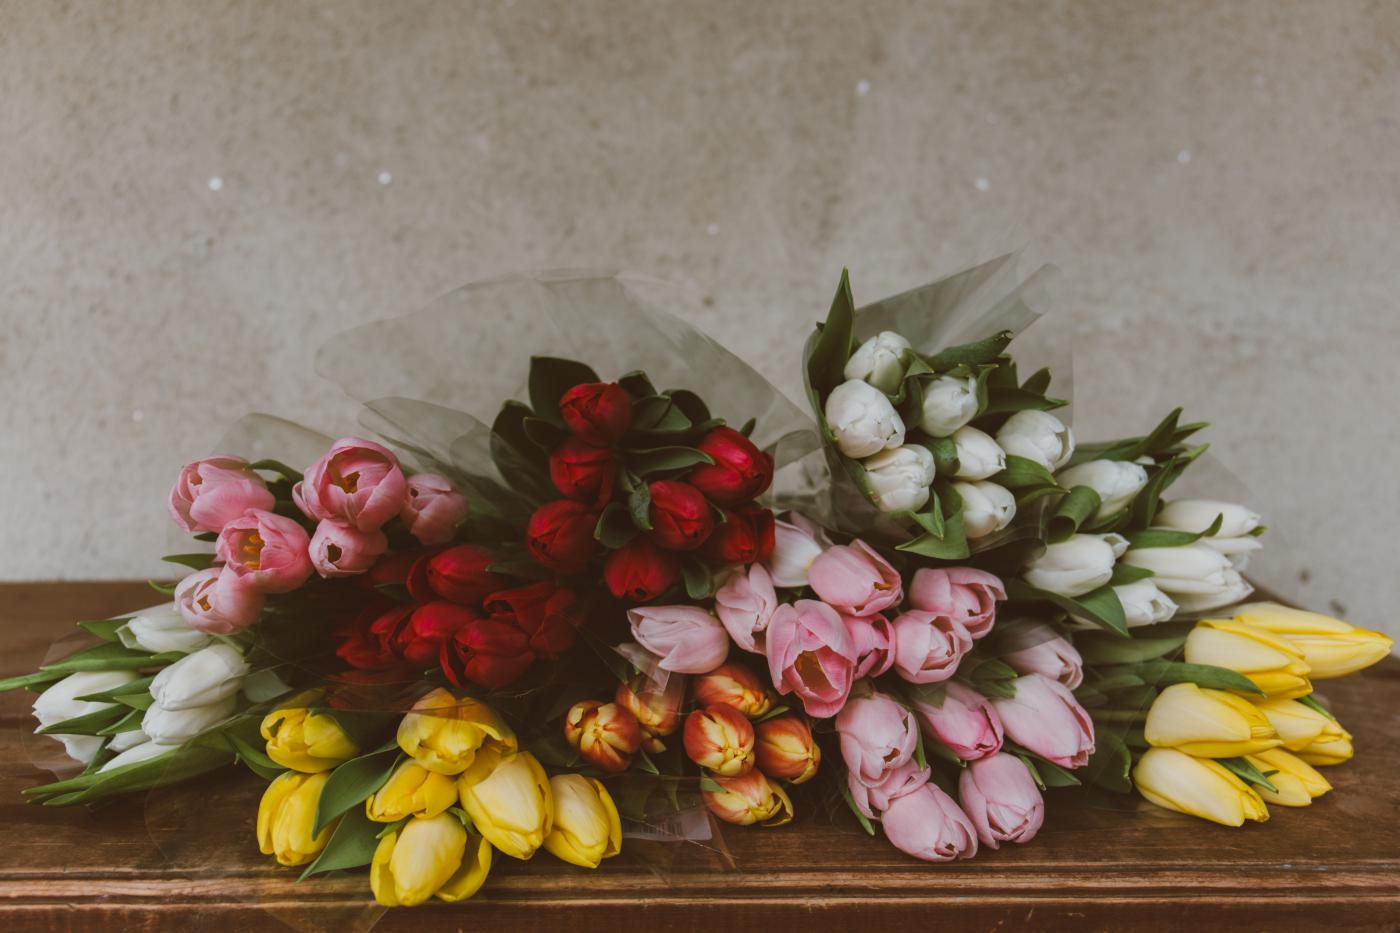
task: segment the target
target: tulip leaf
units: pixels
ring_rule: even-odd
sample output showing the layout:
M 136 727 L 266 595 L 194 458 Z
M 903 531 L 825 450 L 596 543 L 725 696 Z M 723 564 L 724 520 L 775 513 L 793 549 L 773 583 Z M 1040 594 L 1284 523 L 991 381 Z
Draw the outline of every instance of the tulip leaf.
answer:
M 402 715 L 391 712 L 366 709 L 314 708 L 312 712 L 328 715 L 335 720 L 351 741 L 360 749 L 373 749 L 383 752 L 386 737 L 392 738 Z
M 179 581 L 165 583 L 154 580 L 148 580 L 147 583 L 152 589 L 166 596 L 173 596 Z
M 698 560 L 687 560 L 681 563 L 681 571 L 687 595 L 693 600 L 705 600 L 714 594 L 714 582 L 712 574 L 708 567 Z
M 928 366 L 936 372 L 946 372 L 960 365 L 973 366 L 994 362 L 1010 343 L 1014 335 L 1011 330 L 1005 330 L 982 340 L 945 349 L 924 359 Z
M 937 500 L 937 492 L 931 492 L 931 502 L 927 511 L 920 513 L 908 512 L 902 513 L 922 528 L 929 534 L 941 539 L 945 534 L 945 525 L 942 513 Z
M 124 732 L 132 731 L 141 727 L 144 714 L 143 710 L 124 707 L 127 711 L 125 716 L 121 717 L 115 722 L 99 730 L 96 734 L 100 736 L 112 736 Z
M 40 670 L 40 671 L 15 676 L 10 678 L 0 679 L 0 692 L 4 692 L 27 687 L 46 686 L 61 679 L 65 676 L 65 672 Z
M 673 398 L 663 395 L 654 395 L 637 401 L 633 406 L 632 419 L 629 434 L 635 432 L 650 434 L 667 434 L 684 433 L 692 428 L 693 423 Z
M 264 780 L 270 781 L 281 775 L 285 769 L 269 758 L 263 750 L 247 742 L 244 738 L 230 731 L 223 734 L 223 738 L 233 747 L 239 761 Z
M 844 380 L 844 370 L 852 352 L 855 306 L 847 269 L 843 269 L 827 318 L 819 327 L 814 342 L 809 342 L 810 349 L 806 363 L 808 384 L 814 393 L 814 408 L 820 412 L 826 395 Z
M 290 483 L 294 484 L 303 480 L 303 473 L 275 459 L 261 459 L 250 464 L 250 469 L 258 471 L 272 472 L 277 474 Z
M 313 875 L 335 870 L 357 868 L 370 864 L 377 846 L 381 825 L 369 820 L 362 807 L 353 807 L 344 813 L 321 854 L 307 867 L 298 880 L 304 880 Z
M 1096 729 L 1095 739 L 1096 747 L 1085 768 L 1084 780 L 1091 784 L 1116 793 L 1129 793 L 1132 788 L 1130 773 L 1132 761 L 1131 753 L 1126 743 L 1115 729 Z
M 561 397 L 570 389 L 581 384 L 596 383 L 600 381 L 595 371 L 585 364 L 573 360 L 544 356 L 535 356 L 530 359 L 528 382 L 528 392 L 531 406 L 536 416 L 550 421 L 562 423 L 559 405 Z
M 956 444 L 950 436 L 941 438 L 929 438 L 921 443 L 933 454 L 935 465 L 935 477 L 950 477 L 955 475 L 960 466 Z
M 637 483 L 632 489 L 628 498 L 628 507 L 632 521 L 636 528 L 645 531 L 653 530 L 650 518 L 651 496 L 648 484 L 644 483 Z
M 699 786 L 701 791 L 712 793 L 720 793 L 724 792 L 723 786 L 707 775 L 702 775 L 699 780 Z
M 1081 618 L 1124 636 L 1129 634 L 1125 615 L 1121 602 L 1111 586 L 1106 585 L 1079 597 L 1069 597 L 1032 587 L 1022 579 L 1014 578 L 1006 581 L 1008 597 L 1013 601 L 1024 602 L 1049 602 L 1063 609 L 1076 618 Z
M 1296 699 L 1297 702 L 1319 713 L 1332 721 L 1336 721 L 1334 715 L 1311 694 Z
M 173 784 L 224 766 L 232 762 L 232 755 L 226 750 L 187 744 L 175 750 L 157 757 L 127 764 L 109 771 L 89 772 L 67 780 L 27 789 L 23 792 L 48 805 L 69 805 L 87 802 L 109 796 Z
M 697 449 L 680 446 L 667 446 L 654 448 L 627 451 L 625 455 L 627 467 L 634 473 L 640 476 L 687 469 L 698 464 L 712 464 L 713 460 L 709 455 Z
M 858 821 L 862 828 L 871 836 L 875 836 L 876 832 L 871 821 L 857 806 L 849 788 L 849 780 L 843 780 L 838 781 L 845 802 Z
M 538 447 L 545 451 L 552 451 L 564 440 L 569 436 L 568 432 L 558 424 L 539 417 L 528 416 L 522 419 L 521 427 L 526 437 Z
M 636 537 L 639 531 L 627 506 L 619 502 L 611 502 L 603 510 L 595 527 L 594 536 L 606 548 L 614 550 L 622 547 Z
M 149 696 L 149 688 L 154 679 L 154 675 L 152 675 L 123 683 L 109 689 L 79 696 L 75 698 L 80 701 L 109 703 L 114 702 L 121 702 L 121 697 L 139 693 L 145 693 Z
M 1154 660 L 1145 662 L 1138 667 L 1138 673 L 1146 682 L 1161 685 L 1189 682 L 1202 687 L 1263 696 L 1264 691 L 1242 674 L 1222 667 L 1171 661 Z
M 645 749 L 639 749 L 634 759 L 637 767 L 641 772 L 659 776 L 661 772 L 648 754 Z
M 545 501 L 558 495 L 547 475 L 547 454 L 537 446 L 525 431 L 524 420 L 533 415 L 529 407 L 515 401 L 508 401 L 502 407 L 492 424 L 489 446 L 492 459 L 501 477 L 525 495 L 539 501 Z
M 754 724 L 762 723 L 780 716 L 790 711 L 789 707 L 785 705 L 776 705 L 765 713 L 753 720 Z
M 141 650 L 129 649 L 119 644 L 105 643 L 77 653 L 61 661 L 42 666 L 40 671 L 69 673 L 83 671 L 128 670 L 152 667 L 161 667 L 180 659 L 184 654 L 177 652 L 154 654 Z
M 617 380 L 618 384 L 635 399 L 658 395 L 657 389 L 643 370 L 635 370 L 624 375 Z
M 1056 490 L 1060 489 L 1053 476 L 1045 467 L 1033 460 L 1015 455 L 1007 455 L 1005 469 L 993 476 L 990 481 L 1011 490 L 1017 490 L 1049 487 Z
M 114 642 L 118 640 L 118 630 L 128 622 L 131 616 L 118 618 L 98 620 L 87 620 L 78 622 L 77 625 L 89 633 L 107 642 Z
M 1025 763 L 1041 788 L 1078 786 L 1082 783 L 1072 772 L 1010 741 L 1006 741 L 1003 746 L 1003 750 L 1016 755 Z
M 1186 546 L 1197 542 L 1202 538 L 1215 536 L 1219 531 L 1224 518 L 1223 513 L 1218 515 L 1212 524 L 1204 532 L 1196 533 L 1160 528 L 1150 528 L 1125 535 L 1131 548 L 1162 548 Z
M 215 554 L 211 552 L 195 552 L 191 553 L 172 554 L 163 556 L 162 561 L 185 566 L 197 571 L 207 569 L 213 566 L 216 558 Z
M 1180 649 L 1185 641 L 1185 634 L 1179 637 L 1157 638 L 1136 637 L 1127 639 L 1101 632 L 1084 632 L 1075 634 L 1073 642 L 1086 665 L 1113 665 L 1138 663 L 1163 657 Z
M 1049 543 L 1063 542 L 1079 531 L 1080 527 L 1093 518 L 1101 505 L 1101 499 L 1096 490 L 1089 486 L 1079 485 L 1072 488 L 1067 495 L 1059 501 L 1047 523 L 1047 539 Z
M 708 406 L 700 396 L 694 392 L 686 389 L 669 389 L 663 394 L 670 398 L 681 412 L 695 425 L 715 421 Z
M 1115 564 L 1112 576 L 1109 582 L 1109 586 L 1121 586 L 1156 576 L 1151 570 L 1120 562 Z
M 1278 793 L 1278 788 L 1268 780 L 1268 776 L 1278 772 L 1272 771 L 1267 773 L 1263 772 L 1245 757 L 1217 758 L 1217 763 L 1226 768 L 1246 783 L 1261 787 L 1272 793 Z
M 363 808 L 366 799 L 385 783 L 394 769 L 401 754 L 400 749 L 396 747 L 354 758 L 337 767 L 326 782 L 319 797 L 312 834 L 316 835 L 336 818 L 355 807 Z
M 94 736 L 104 734 L 101 730 L 123 719 L 130 712 L 130 708 L 114 704 L 105 708 L 38 728 L 35 733 L 42 735 L 69 734 Z
M 989 391 L 988 401 L 979 416 L 1010 414 L 1025 410 L 1049 411 L 1060 408 L 1069 403 L 1065 400 L 1048 397 L 1042 392 L 1038 392 L 1022 387 L 1010 387 L 999 389 L 994 388 Z

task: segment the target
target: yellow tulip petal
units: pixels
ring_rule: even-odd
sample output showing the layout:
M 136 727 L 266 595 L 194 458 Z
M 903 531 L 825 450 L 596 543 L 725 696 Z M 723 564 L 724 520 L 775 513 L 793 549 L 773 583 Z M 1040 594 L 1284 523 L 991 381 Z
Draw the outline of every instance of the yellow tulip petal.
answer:
M 446 902 L 455 902 L 470 898 L 480 889 L 488 877 L 492 862 L 493 848 L 483 837 L 474 847 L 469 843 L 467 852 L 459 869 L 436 893 L 436 897 Z

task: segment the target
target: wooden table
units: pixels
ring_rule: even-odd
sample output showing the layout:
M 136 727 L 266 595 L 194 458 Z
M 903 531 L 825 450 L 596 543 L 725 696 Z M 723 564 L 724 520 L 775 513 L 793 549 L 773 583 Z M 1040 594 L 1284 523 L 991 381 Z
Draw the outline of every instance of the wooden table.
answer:
M 164 790 L 94 812 L 26 805 L 20 790 L 50 777 L 30 762 L 54 743 L 31 735 L 27 693 L 0 697 L 0 823 L 5 829 L 0 865 L 0 931 L 90 929 L 112 930 L 271 929 L 400 929 L 621 930 L 878 930 L 890 923 L 919 924 L 919 928 L 1184 929 L 1275 930 L 1400 929 L 1400 663 L 1392 659 L 1361 675 L 1324 685 L 1324 691 L 1355 738 L 1358 760 L 1326 771 L 1337 790 L 1304 811 L 1274 807 L 1271 822 L 1235 830 L 1181 817 L 1139 802 L 1124 812 L 1090 806 L 1074 791 L 1052 794 L 1043 832 L 1029 845 L 984 852 L 972 861 L 932 866 L 905 857 L 882 841 L 810 818 L 776 830 L 731 828 L 724 837 L 734 868 L 719 853 L 693 845 L 638 846 L 592 873 L 543 857 L 525 864 L 501 857 L 484 891 L 469 903 L 383 912 L 372 906 L 364 873 L 295 884 L 295 874 L 258 854 L 252 833 L 260 782 L 234 769 L 197 789 Z M 32 669 L 75 619 L 111 616 L 159 600 L 140 584 L 0 584 L 0 677 Z

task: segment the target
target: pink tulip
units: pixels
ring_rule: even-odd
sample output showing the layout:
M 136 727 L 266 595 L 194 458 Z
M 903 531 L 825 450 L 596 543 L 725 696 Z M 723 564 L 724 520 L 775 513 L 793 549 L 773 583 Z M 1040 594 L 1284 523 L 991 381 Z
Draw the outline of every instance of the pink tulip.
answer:
M 899 604 L 903 597 L 900 576 L 888 562 L 863 541 L 856 539 L 848 546 L 836 546 L 827 549 L 812 562 L 808 576 L 808 583 L 821 599 L 844 614 L 859 616 L 872 615 Z
M 761 564 L 753 564 L 746 570 L 738 567 L 728 575 L 715 593 L 716 613 L 735 643 L 746 651 L 762 653 L 762 648 L 758 640 L 766 629 L 779 603 L 770 574 Z
M 911 610 L 897 617 L 893 624 L 895 635 L 895 655 L 894 668 L 900 677 L 913 683 L 932 683 L 946 681 L 956 673 L 961 659 L 973 646 L 973 638 L 962 625 L 946 616 L 922 610 Z
M 328 579 L 346 577 L 363 573 L 369 570 L 388 549 L 388 540 L 381 530 L 365 532 L 340 522 L 322 519 L 310 541 L 310 560 L 316 571 L 322 577 Z
M 886 836 L 895 847 L 909 855 L 928 861 L 943 861 L 973 857 L 977 850 L 977 834 L 973 823 L 952 798 L 934 784 L 928 783 L 917 790 L 894 799 L 882 815 L 882 822 Z
M 959 792 L 962 806 L 973 824 L 982 843 L 995 850 L 1003 842 L 1026 843 L 1034 837 L 1044 821 L 1044 805 L 1042 796 L 1026 765 L 1014 755 L 1000 753 L 970 763 L 960 776 Z
M 936 690 L 941 693 L 941 703 L 928 702 L 920 699 L 915 699 L 915 711 L 923 725 L 926 734 L 935 739 L 964 761 L 978 760 L 997 753 L 1002 746 L 1004 733 L 1002 724 L 995 710 L 987 699 L 975 690 L 956 681 L 948 681 Z
M 891 697 L 877 692 L 864 696 L 852 696 L 837 715 L 836 722 L 843 758 L 850 773 L 867 785 L 879 785 L 897 768 L 912 759 L 918 742 L 918 723 L 913 713 Z
M 1016 693 L 1013 698 L 992 698 L 991 702 L 1003 724 L 1006 736 L 1030 751 L 1060 766 L 1071 769 L 1084 766 L 1095 749 L 1094 727 L 1090 718 L 1066 686 L 1041 674 L 1026 674 L 1010 682 Z
M 729 637 L 723 625 L 710 613 L 693 606 L 676 605 L 672 606 L 639 607 L 629 610 L 627 616 L 634 638 L 646 650 L 659 657 L 658 667 L 675 673 L 698 674 L 709 672 L 724 662 L 728 651 Z
M 795 603 L 782 605 L 774 612 L 767 629 L 765 645 L 772 681 L 781 694 L 796 693 L 808 714 L 816 718 L 830 717 L 840 711 L 852 687 L 857 659 L 854 646 L 839 614 L 830 606 L 814 600 L 799 600 Z
M 873 786 L 861 781 L 856 773 L 848 771 L 847 782 L 852 799 L 859 811 L 873 820 L 890 807 L 892 801 L 922 788 L 930 779 L 930 770 L 926 767 L 920 768 L 916 761 L 910 760 L 890 770 L 884 780 Z
M 436 546 L 446 544 L 454 538 L 457 528 L 468 516 L 468 502 L 445 476 L 429 473 L 418 473 L 406 479 L 406 494 L 399 515 L 409 532 L 424 546 Z
M 895 636 L 893 626 L 885 616 L 877 614 L 869 617 L 843 616 L 842 620 L 853 643 L 858 661 L 855 676 L 859 678 L 868 676 L 875 677 L 887 672 L 894 663 Z
M 275 497 L 262 478 L 249 467 L 248 461 L 236 457 L 218 456 L 192 462 L 183 467 L 170 493 L 168 507 L 173 520 L 184 530 L 191 533 L 220 533 L 228 522 L 243 515 L 249 509 L 271 510 L 275 503 Z
M 1038 673 L 1060 682 L 1073 691 L 1083 682 L 1082 656 L 1065 637 L 1048 624 L 1032 619 L 1018 619 L 999 627 L 998 642 L 1002 652 L 999 658 L 1020 674 Z
M 245 586 L 228 568 L 212 567 L 186 576 L 176 587 L 174 600 L 182 616 L 191 627 L 209 634 L 220 635 L 234 634 L 249 627 L 259 619 L 265 600 L 264 594 Z
M 1002 580 L 989 573 L 968 566 L 942 569 L 925 568 L 915 572 L 910 589 L 910 602 L 914 608 L 944 615 L 962 624 L 974 639 L 980 639 L 990 631 L 994 623 L 996 602 L 1007 598 Z
M 269 511 L 250 509 L 242 516 L 227 523 L 216 541 L 216 556 L 226 564 L 227 570 L 245 587 L 261 593 L 287 593 L 301 586 L 311 574 L 312 566 L 308 551 L 310 542 L 306 530 L 295 520 Z
M 787 521 L 780 519 L 775 522 L 775 544 L 767 564 L 774 584 L 779 587 L 798 588 L 806 586 L 811 565 L 820 554 L 833 544 L 819 525 L 799 513 L 789 513 Z
M 327 454 L 313 464 L 293 490 L 293 498 L 304 513 L 313 518 L 338 520 L 364 531 L 377 530 L 401 511 L 406 498 L 407 484 L 397 459 L 387 448 L 370 441 L 347 437 L 336 442 Z

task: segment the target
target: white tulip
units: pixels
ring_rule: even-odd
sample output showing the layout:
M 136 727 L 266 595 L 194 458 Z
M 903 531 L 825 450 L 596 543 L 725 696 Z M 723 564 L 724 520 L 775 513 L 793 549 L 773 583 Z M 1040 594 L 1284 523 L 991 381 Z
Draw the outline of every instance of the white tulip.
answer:
M 1247 536 L 1259 526 L 1261 519 L 1260 515 L 1244 506 L 1227 502 L 1202 499 L 1182 499 L 1168 503 L 1157 512 L 1154 521 L 1156 526 L 1192 533 L 1204 533 L 1219 516 L 1223 522 L 1214 537 L 1218 539 L 1241 538 Z
M 221 701 L 236 694 L 250 668 L 239 651 L 230 645 L 220 643 L 204 648 L 177 661 L 158 673 L 151 684 L 150 692 L 156 703 L 168 710 L 190 709 Z
M 1182 612 L 1197 614 L 1218 609 L 1241 602 L 1252 594 L 1254 590 L 1253 586 L 1244 579 L 1237 569 L 1230 567 L 1223 572 L 1223 585 L 1220 591 L 1215 593 L 1180 593 L 1174 595 Z
M 117 753 L 124 751 L 148 741 L 149 737 L 139 728 L 134 730 L 117 733 L 112 736 L 107 746 L 108 750 Z
M 862 464 L 875 494 L 876 505 L 882 512 L 917 511 L 929 501 L 930 487 L 935 477 L 935 463 L 933 455 L 926 447 L 915 444 L 884 451 L 864 460 Z
M 212 637 L 191 627 L 172 601 L 140 611 L 118 630 L 118 637 L 126 648 L 140 649 L 154 653 L 177 652 L 188 654 L 205 646 L 212 641 Z
M 1199 543 L 1177 547 L 1137 548 L 1128 551 L 1123 558 L 1126 563 L 1153 571 L 1153 582 L 1162 590 L 1172 595 L 1180 605 L 1182 595 L 1216 596 L 1232 588 L 1235 584 L 1229 574 L 1237 577 L 1228 558 L 1203 544 Z
M 166 708 L 157 703 L 147 709 L 142 721 L 142 730 L 155 742 L 168 745 L 179 745 L 191 739 L 230 716 L 236 707 L 236 697 L 230 696 L 221 700 L 202 706 L 172 710 Z
M 787 588 L 803 587 L 807 585 L 809 569 L 812 563 L 831 543 L 822 530 L 804 516 L 795 513 L 789 516 L 791 521 L 779 519 L 775 522 L 774 547 L 766 565 L 775 586 Z
M 1126 507 L 1148 482 L 1147 470 L 1134 462 L 1098 460 L 1080 464 L 1061 471 L 1056 476 L 1057 483 L 1064 487 L 1086 486 L 1093 489 L 1100 497 L 1101 504 L 1093 519 L 1100 521 L 1116 514 Z
M 1016 515 L 1016 501 L 1011 492 L 999 485 L 988 481 L 972 482 L 955 481 L 952 485 L 961 498 L 965 535 L 970 540 L 981 538 L 1007 527 Z
M 924 386 L 920 424 L 923 431 L 934 437 L 947 437 L 971 421 L 978 411 L 977 382 L 975 377 L 960 378 L 944 375 L 928 382 Z
M 1113 590 L 1118 597 L 1123 609 L 1129 627 L 1142 626 L 1168 621 L 1176 614 L 1178 608 L 1177 603 L 1160 590 L 1151 579 L 1145 579 L 1113 587 Z
M 1064 425 L 1059 418 L 1047 412 L 1035 410 L 1022 410 L 1011 415 L 997 433 L 996 440 L 1007 454 L 1034 461 L 1051 472 L 1059 469 L 1070 460 L 1075 450 L 1075 440 L 1071 429 Z
M 77 700 L 77 697 L 104 692 L 136 679 L 136 673 L 129 671 L 94 671 L 71 674 L 48 687 L 33 703 L 33 713 L 43 728 L 71 719 L 99 712 L 116 704 L 106 702 Z M 62 743 L 68 756 L 82 763 L 90 762 L 103 743 L 102 737 L 66 734 L 56 734 L 49 736 Z
M 1023 576 L 1027 583 L 1038 589 L 1069 597 L 1081 596 L 1108 583 L 1112 577 L 1115 561 L 1114 546 L 1102 536 L 1077 534 L 1064 541 L 1048 545 L 1043 553 L 1027 564 Z
M 154 758 L 176 749 L 178 746 L 160 744 L 152 741 L 148 741 L 129 748 L 107 762 L 99 769 L 99 773 L 113 770 L 128 765 Z
M 844 378 L 862 380 L 888 394 L 897 393 L 912 357 L 912 345 L 899 334 L 891 331 L 885 331 L 865 341 L 845 365 Z
M 957 478 L 976 481 L 988 479 L 1006 468 L 1006 454 L 991 436 L 974 427 L 964 426 L 952 434 L 959 465 L 955 474 Z
M 1120 534 L 1116 533 L 1108 533 L 1097 536 L 1111 547 L 1115 560 L 1121 558 L 1125 554 L 1129 547 L 1129 542 L 1127 538 Z
M 828 397 L 825 408 L 826 419 L 836 436 L 838 447 L 844 455 L 853 459 L 860 459 L 874 455 L 882 450 L 899 447 L 904 443 L 905 433 L 904 423 L 885 394 L 870 384 L 858 379 L 845 382 L 835 388 Z

